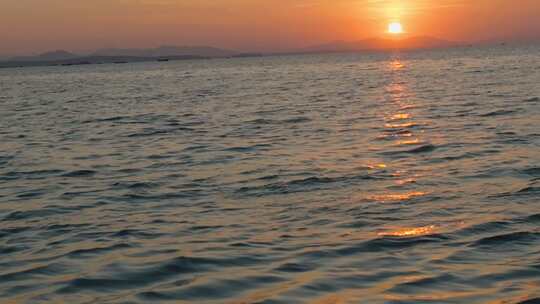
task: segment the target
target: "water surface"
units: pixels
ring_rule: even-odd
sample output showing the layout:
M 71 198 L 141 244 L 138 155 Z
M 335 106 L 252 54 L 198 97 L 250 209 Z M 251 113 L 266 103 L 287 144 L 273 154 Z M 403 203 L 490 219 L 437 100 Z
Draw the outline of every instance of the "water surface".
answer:
M 0 71 L 0 303 L 499 303 L 540 303 L 540 77 L 539 47 L 508 47 L 407 53 L 310 55 L 200 61 L 14 69 Z

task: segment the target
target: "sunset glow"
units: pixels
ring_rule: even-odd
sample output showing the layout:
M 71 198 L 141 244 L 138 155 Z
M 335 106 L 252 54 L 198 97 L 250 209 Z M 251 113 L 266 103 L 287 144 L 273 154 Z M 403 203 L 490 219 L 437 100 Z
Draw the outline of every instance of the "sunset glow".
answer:
M 202 0 L 173 0 L 151 1 L 104 0 L 88 1 L 55 0 L 53 6 L 47 1 L 30 0 L 24 1 L 7 0 L 3 2 L 0 17 L 3 25 L 0 29 L 0 54 L 34 53 L 59 49 L 74 51 L 87 51 L 102 48 L 156 47 L 162 45 L 204 45 L 246 51 L 292 50 L 335 41 L 356 41 L 381 37 L 389 34 L 399 36 L 401 32 L 414 36 L 427 36 L 451 41 L 468 42 L 502 39 L 539 39 L 539 31 L 530 30 L 540 28 L 540 19 L 536 16 L 540 8 L 540 0 L 521 0 L 518 5 L 509 0 L 477 1 L 449 0 L 406 0 L 350 1 L 346 0 L 322 1 L 299 0 L 294 1 Z

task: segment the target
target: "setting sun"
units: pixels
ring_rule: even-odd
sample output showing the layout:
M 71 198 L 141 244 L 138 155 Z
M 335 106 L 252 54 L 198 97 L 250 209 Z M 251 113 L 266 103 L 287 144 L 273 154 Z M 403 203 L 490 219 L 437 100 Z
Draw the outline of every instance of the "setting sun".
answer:
M 393 22 L 388 25 L 388 33 L 395 34 L 399 34 L 403 33 L 403 26 L 398 22 Z

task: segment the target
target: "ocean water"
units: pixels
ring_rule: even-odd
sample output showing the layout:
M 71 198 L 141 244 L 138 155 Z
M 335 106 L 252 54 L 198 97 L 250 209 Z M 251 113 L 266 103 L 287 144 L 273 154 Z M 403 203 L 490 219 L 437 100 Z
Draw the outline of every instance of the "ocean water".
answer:
M 337 54 L 131 64 L 13 69 L 0 69 L 0 303 L 309 303 L 540 303 L 540 47 L 523 46 L 373 54 Z

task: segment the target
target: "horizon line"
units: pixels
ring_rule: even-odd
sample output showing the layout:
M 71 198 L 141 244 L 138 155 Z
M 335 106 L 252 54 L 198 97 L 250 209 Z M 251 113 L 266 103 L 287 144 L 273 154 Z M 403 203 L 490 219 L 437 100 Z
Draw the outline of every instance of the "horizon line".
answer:
M 406 33 L 397 35 L 388 33 L 383 35 L 355 40 L 335 40 L 311 44 L 299 47 L 271 48 L 266 48 L 259 50 L 253 50 L 223 47 L 218 45 L 208 44 L 184 44 L 166 43 L 150 46 L 138 46 L 134 47 L 124 46 L 107 46 L 99 47 L 89 50 L 77 50 L 73 51 L 68 48 L 52 48 L 47 50 L 28 52 L 23 52 L 16 54 L 0 53 L 0 57 L 4 59 L 10 59 L 16 57 L 35 57 L 50 53 L 63 51 L 71 53 L 72 55 L 83 56 L 94 55 L 94 53 L 105 50 L 148 50 L 157 49 L 165 47 L 190 48 L 213 48 L 224 51 L 229 51 L 240 54 L 247 53 L 273 54 L 303 52 L 307 49 L 322 46 L 333 43 L 355 43 L 373 40 L 402 41 L 407 39 L 420 38 L 427 38 L 434 39 L 462 46 L 471 45 L 485 45 L 505 43 L 536 43 L 540 42 L 540 37 L 516 37 L 505 39 L 501 37 L 487 39 L 469 40 L 458 41 L 427 35 L 413 35 Z M 364 50 L 383 50 L 388 48 L 370 48 L 366 49 L 358 49 L 359 51 Z

